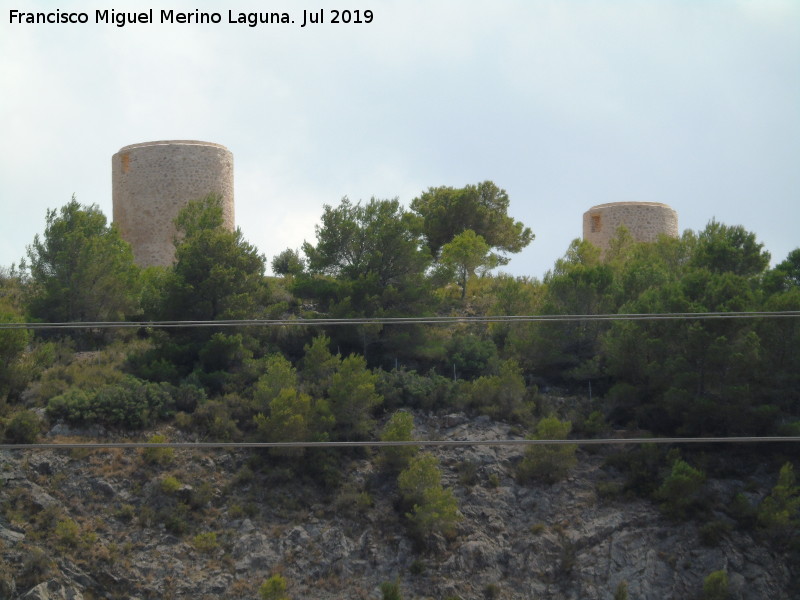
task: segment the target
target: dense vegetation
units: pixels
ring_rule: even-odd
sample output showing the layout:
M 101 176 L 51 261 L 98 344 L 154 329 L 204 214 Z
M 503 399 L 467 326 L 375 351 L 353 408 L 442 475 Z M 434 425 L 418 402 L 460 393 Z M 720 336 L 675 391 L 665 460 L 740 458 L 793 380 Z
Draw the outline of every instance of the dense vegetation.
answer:
M 265 319 L 287 319 L 297 324 L 279 326 L 40 330 L 0 329 L 0 422 L 5 440 L 22 443 L 36 440 L 47 420 L 136 431 L 166 422 L 206 439 L 280 441 L 317 440 L 410 439 L 414 420 L 400 409 L 481 414 L 513 423 L 520 432 L 539 438 L 606 436 L 614 428 L 655 436 L 800 435 L 800 322 L 795 318 L 508 322 L 439 325 L 366 323 L 317 327 L 314 318 L 522 315 L 573 315 L 800 310 L 800 248 L 770 269 L 770 255 L 747 229 L 711 221 L 704 230 L 648 244 L 638 243 L 622 228 L 605 256 L 587 242 L 575 240 L 542 281 L 492 272 L 533 241 L 532 231 L 508 215 L 508 195 L 489 181 L 474 186 L 429 188 L 406 209 L 393 199 L 325 206 L 315 240 L 281 253 L 270 262 L 275 276 L 266 276 L 266 258 L 237 231 L 225 231 L 219 201 L 210 197 L 189 206 L 177 218 L 176 264 L 171 268 L 136 268 L 130 249 L 96 206 L 82 207 L 74 198 L 60 210 L 47 212 L 44 235 L 34 239 L 20 267 L 0 272 L 0 323 Z M 459 517 L 452 497 L 441 486 L 432 457 L 405 446 L 380 456 L 386 472 L 398 478 L 399 506 L 417 540 L 433 530 L 450 536 Z M 628 474 L 628 489 L 664 503 L 666 514 L 682 519 L 703 510 L 697 493 L 705 474 L 676 454 L 645 448 L 608 459 Z M 760 507 L 741 507 L 741 520 L 769 531 L 784 544 L 796 544 L 800 510 L 791 461 L 786 463 L 775 488 Z M 520 481 L 560 479 L 575 463 L 575 448 L 535 446 L 518 465 Z M 337 463 L 334 453 L 274 450 L 277 465 L 336 483 Z M 584 399 L 561 406 L 539 391 L 552 386 Z

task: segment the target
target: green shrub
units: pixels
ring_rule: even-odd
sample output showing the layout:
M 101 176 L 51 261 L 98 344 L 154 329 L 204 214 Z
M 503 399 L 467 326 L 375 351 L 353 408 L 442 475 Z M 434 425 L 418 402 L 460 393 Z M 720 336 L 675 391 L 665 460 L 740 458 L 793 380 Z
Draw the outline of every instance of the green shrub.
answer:
M 189 524 L 187 519 L 189 512 L 189 507 L 183 503 L 179 503 L 172 507 L 165 507 L 156 514 L 156 518 L 159 522 L 163 523 L 167 531 L 176 535 L 182 535 L 188 530 Z
M 736 520 L 739 527 L 746 529 L 751 529 L 757 524 L 757 507 L 752 504 L 744 494 L 740 492 L 735 495 L 726 510 L 731 517 Z
M 224 403 L 217 400 L 208 400 L 199 406 L 193 416 L 193 425 L 199 432 L 207 435 L 215 441 L 230 441 L 239 437 L 240 432 L 235 422 L 231 417 L 229 409 Z
M 114 352 L 109 349 L 100 353 L 96 353 L 91 361 L 73 360 L 73 348 L 68 345 L 62 345 L 56 350 L 61 357 L 57 358 L 63 362 L 73 361 L 68 364 L 58 364 L 48 369 L 44 372 L 38 385 L 38 393 L 43 400 L 48 401 L 54 397 L 64 393 L 71 389 L 83 390 L 89 392 L 96 390 L 104 386 L 120 383 L 125 377 L 121 367 L 124 357 L 124 352 Z
M 289 597 L 285 595 L 287 584 L 285 578 L 278 574 L 273 575 L 262 584 L 259 589 L 259 593 L 261 600 L 289 600 Z
M 613 600 L 628 600 L 629 596 L 628 589 L 628 582 L 622 579 L 617 586 L 615 591 Z
M 164 466 L 170 464 L 174 459 L 174 448 L 166 447 L 152 447 L 148 448 L 143 448 L 142 457 L 145 463 Z M 148 438 L 147 443 L 167 443 L 167 438 L 159 434 L 154 434 Z
M 251 467 L 247 465 L 243 465 L 234 475 L 232 481 L 232 485 L 238 485 L 242 486 L 247 484 L 252 483 L 255 477 L 255 473 Z
M 169 475 L 164 477 L 161 481 L 160 486 L 161 490 L 166 494 L 171 495 L 175 494 L 181 487 L 181 484 L 177 478 L 171 475 Z
M 35 412 L 28 410 L 17 412 L 8 424 L 5 433 L 5 439 L 8 443 L 17 444 L 31 444 L 37 441 L 42 425 L 41 420 Z
M 719 570 L 711 573 L 704 579 L 702 600 L 727 600 L 730 596 L 727 572 L 723 570 Z
M 384 397 L 384 405 L 387 410 L 394 410 L 400 408 L 417 408 L 428 410 L 447 407 L 451 405 L 456 384 L 451 379 L 432 372 L 427 375 L 421 375 L 416 372 L 403 369 L 395 369 L 391 371 L 377 371 L 378 377 L 376 384 L 377 392 Z
M 203 481 L 193 487 L 189 503 L 193 509 L 198 509 L 204 507 L 212 500 L 214 493 L 214 486 L 208 481 Z
M 426 571 L 426 566 L 424 562 L 419 559 L 415 559 L 409 567 L 409 572 L 414 575 L 421 575 Z
M 463 461 L 456 464 L 456 470 L 458 474 L 458 480 L 461 485 L 467 487 L 473 486 L 477 483 L 478 479 L 477 475 L 479 466 L 478 462 L 474 461 Z
M 623 472 L 626 476 L 626 481 L 623 488 L 624 492 L 631 493 L 643 497 L 650 497 L 659 486 L 659 479 L 658 474 L 665 463 L 666 451 L 658 444 L 643 444 L 640 446 L 612 454 L 605 460 L 606 464 Z
M 115 511 L 114 516 L 120 520 L 127 523 L 131 522 L 136 514 L 136 509 L 133 505 L 129 504 L 123 504 Z
M 335 500 L 334 505 L 338 513 L 355 518 L 362 516 L 370 508 L 374 505 L 373 499 L 368 492 L 353 484 L 345 484 L 340 490 Z
M 759 505 L 757 513 L 757 522 L 775 542 L 781 545 L 790 544 L 800 538 L 800 486 L 797 485 L 792 464 L 787 462 L 781 468 L 776 484 L 769 495 Z
M 406 514 L 413 534 L 419 542 L 424 542 L 432 534 L 439 533 L 446 536 L 455 535 L 457 522 L 462 518 L 458 510 L 457 502 L 451 491 L 442 487 L 441 480 L 441 472 L 438 465 L 438 461 L 432 454 L 422 454 L 413 458 L 406 469 L 398 475 L 398 485 L 404 506 L 411 508 Z
M 414 422 L 413 417 L 409 412 L 399 411 L 394 413 L 384 427 L 380 437 L 382 441 L 396 442 L 413 440 L 413 434 Z M 398 472 L 406 467 L 409 461 L 418 451 L 418 446 L 395 446 L 381 448 L 381 462 L 389 471 Z
M 705 474 L 701 471 L 692 467 L 680 458 L 674 462 L 670 473 L 656 492 L 656 498 L 662 501 L 661 506 L 665 513 L 673 518 L 682 519 L 686 518 L 691 510 L 695 508 L 699 500 L 702 487 L 705 480 Z
M 535 479 L 553 483 L 565 477 L 577 462 L 576 454 L 577 446 L 573 444 L 548 445 L 536 444 L 527 448 L 523 459 L 517 467 L 517 476 L 520 481 L 527 482 Z M 566 439 L 571 429 L 571 423 L 567 421 L 561 421 L 553 416 L 539 420 L 533 440 L 545 440 Z
M 590 413 L 582 423 L 582 428 L 586 436 L 590 438 L 594 438 L 606 433 L 609 428 L 602 411 L 595 410 Z
M 218 547 L 217 536 L 215 532 L 199 533 L 192 540 L 193 546 L 199 551 L 205 553 L 211 553 Z
M 17 589 L 27 590 L 46 580 L 51 577 L 57 568 L 55 562 L 44 551 L 37 547 L 34 547 L 23 560 L 21 570 L 16 578 Z
M 719 520 L 714 520 L 706 523 L 699 528 L 699 536 L 702 545 L 709 547 L 714 547 L 719 545 L 724 538 L 731 530 L 731 526 L 726 522 Z
M 168 384 L 147 383 L 132 377 L 128 377 L 120 383 L 102 386 L 95 391 L 72 388 L 49 400 L 47 408 L 48 415 L 53 419 L 61 419 L 69 423 L 76 424 L 96 423 L 129 429 L 140 429 L 153 424 L 174 414 L 173 388 Z
M 205 390 L 201 387 L 188 383 L 182 383 L 177 388 L 174 395 L 175 401 L 175 409 L 187 413 L 192 413 L 201 404 L 206 401 L 207 397 Z
M 528 391 L 520 368 L 515 360 L 508 360 L 500 363 L 497 375 L 486 375 L 480 377 L 464 387 L 468 400 L 469 407 L 474 411 L 488 415 L 494 419 L 510 420 L 522 423 L 532 422 L 532 403 L 528 402 Z
M 165 515 L 162 515 L 161 521 L 162 521 L 167 531 L 175 535 L 182 535 L 186 533 L 189 527 L 189 525 L 185 518 L 174 514 L 169 514 Z
M 399 580 L 393 582 L 383 582 L 380 586 L 380 590 L 382 594 L 382 600 L 402 600 L 402 595 L 400 587 Z
M 78 544 L 80 537 L 80 526 L 73 520 L 68 518 L 60 521 L 56 524 L 54 533 L 57 541 L 63 546 L 74 547 Z
M 616 482 L 606 481 L 601 481 L 596 484 L 596 492 L 599 498 L 606 500 L 611 500 L 619 497 L 622 492 L 622 484 Z

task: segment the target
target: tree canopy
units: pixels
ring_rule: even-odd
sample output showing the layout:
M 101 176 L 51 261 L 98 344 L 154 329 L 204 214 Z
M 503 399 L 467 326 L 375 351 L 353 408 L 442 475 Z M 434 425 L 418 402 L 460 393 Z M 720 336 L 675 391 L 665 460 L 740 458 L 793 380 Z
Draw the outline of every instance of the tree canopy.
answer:
M 462 188 L 455 188 L 447 186 L 432 187 L 411 202 L 410 209 L 420 218 L 422 234 L 433 256 L 438 257 L 443 247 L 464 231 L 471 230 L 483 238 L 490 247 L 505 253 L 518 253 L 533 241 L 534 235 L 530 229 L 508 215 L 509 199 L 507 192 L 490 181 L 485 181 L 475 185 L 468 185 Z M 509 260 L 504 257 L 500 263 L 505 264 Z
M 229 231 L 223 225 L 222 206 L 219 198 L 210 196 L 196 202 L 189 203 L 179 214 L 175 222 L 178 233 L 176 241 L 176 260 L 171 277 L 167 278 L 162 307 L 162 317 L 168 319 L 209 320 L 256 317 L 264 304 L 266 291 L 264 276 L 266 259 L 253 245 L 244 240 L 241 230 Z
M 308 260 L 308 268 L 311 272 L 349 279 L 374 276 L 379 286 L 397 285 L 407 281 L 409 277 L 422 274 L 430 262 L 430 258 L 412 224 L 412 217 L 401 206 L 397 200 L 379 200 L 374 198 L 364 205 L 360 203 L 353 204 L 345 197 L 336 208 L 325 204 L 321 225 L 316 227 L 317 244 L 303 243 L 303 250 Z
M 490 247 L 482 237 L 469 228 L 457 235 L 441 249 L 440 263 L 444 268 L 453 272 L 456 280 L 462 291 L 462 300 L 466 295 L 467 283 L 476 273 L 478 269 L 487 271 L 496 266 L 501 260 L 499 256 L 490 252 Z
M 28 261 L 23 265 L 30 278 L 28 309 L 33 318 L 51 322 L 88 321 L 105 321 L 122 320 L 137 309 L 139 269 L 135 266 L 130 246 L 120 237 L 116 228 L 107 224 L 106 218 L 97 205 L 81 206 L 73 195 L 70 202 L 58 210 L 47 210 L 45 230 L 43 236 L 36 235 L 33 242 L 27 249 Z

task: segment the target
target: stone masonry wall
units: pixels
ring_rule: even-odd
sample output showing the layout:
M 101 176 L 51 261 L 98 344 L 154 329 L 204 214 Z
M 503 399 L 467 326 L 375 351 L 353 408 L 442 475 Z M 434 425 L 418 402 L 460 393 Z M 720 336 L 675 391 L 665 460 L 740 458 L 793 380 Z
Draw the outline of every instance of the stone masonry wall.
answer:
M 636 240 L 642 242 L 655 242 L 661 234 L 673 237 L 678 237 L 678 217 L 676 211 L 666 204 L 650 202 L 619 202 L 598 205 L 591 208 L 583 214 L 583 238 L 599 248 L 604 252 L 608 249 L 610 240 L 615 236 L 618 228 L 624 225 Z
M 136 262 L 141 266 L 161 265 L 168 266 L 174 262 L 174 220 L 181 208 L 191 201 L 200 199 L 210 194 L 222 196 L 225 227 L 234 230 L 233 155 L 225 146 L 206 142 L 178 140 L 149 142 L 125 146 L 112 157 L 113 218 L 123 238 L 131 244 Z

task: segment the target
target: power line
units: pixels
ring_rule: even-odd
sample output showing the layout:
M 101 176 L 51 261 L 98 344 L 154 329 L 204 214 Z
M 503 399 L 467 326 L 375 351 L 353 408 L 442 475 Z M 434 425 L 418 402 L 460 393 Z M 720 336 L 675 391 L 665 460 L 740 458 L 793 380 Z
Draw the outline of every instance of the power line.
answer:
M 116 321 L 25 323 L 0 323 L 0 330 L 9 329 L 27 329 L 31 330 L 58 329 L 158 328 L 221 327 L 259 327 L 369 325 L 403 325 L 426 324 L 477 323 L 493 323 L 563 321 L 628 321 L 673 320 L 745 319 L 760 318 L 800 318 L 800 311 L 748 311 L 744 312 L 643 313 L 610 314 L 526 315 L 452 316 L 408 317 L 354 318 L 329 318 L 307 319 L 298 318 L 280 319 L 185 320 L 161 321 Z
M 624 445 L 647 444 L 705 444 L 744 443 L 800 443 L 800 436 L 736 436 L 734 437 L 705 437 L 617 438 L 535 440 L 525 439 L 471 440 L 423 440 L 401 441 L 351 441 L 329 442 L 186 442 L 182 443 L 120 442 L 76 442 L 20 444 L 0 444 L 0 450 L 59 449 L 108 449 L 115 448 L 126 449 L 149 448 L 198 449 L 275 448 L 342 448 L 411 446 L 434 447 L 487 446 L 577 445 Z

